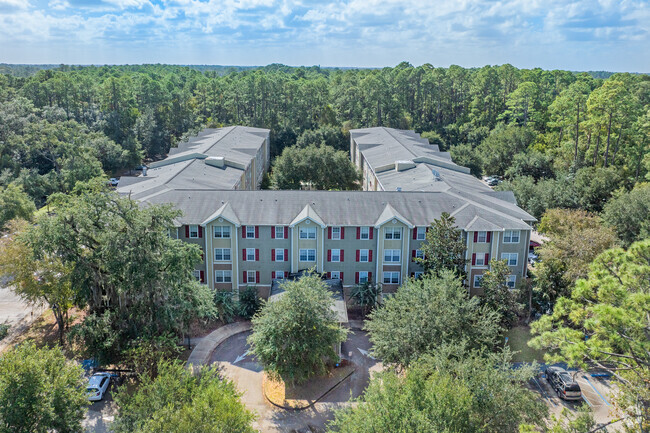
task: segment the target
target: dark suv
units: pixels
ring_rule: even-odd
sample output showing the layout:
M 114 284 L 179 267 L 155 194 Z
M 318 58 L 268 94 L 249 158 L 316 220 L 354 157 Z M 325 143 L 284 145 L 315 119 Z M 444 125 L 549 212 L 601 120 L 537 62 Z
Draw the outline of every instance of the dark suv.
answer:
M 567 371 L 560 367 L 555 367 L 554 366 L 546 368 L 546 378 L 549 383 L 557 393 L 560 398 L 566 400 L 579 400 L 582 398 L 580 386 L 575 381 L 571 375 Z

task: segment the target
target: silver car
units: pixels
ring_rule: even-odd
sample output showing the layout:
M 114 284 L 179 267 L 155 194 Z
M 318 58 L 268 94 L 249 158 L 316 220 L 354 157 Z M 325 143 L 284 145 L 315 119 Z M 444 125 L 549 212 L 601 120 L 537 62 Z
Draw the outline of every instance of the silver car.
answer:
M 547 380 L 557 393 L 560 398 L 566 400 L 579 400 L 582 398 L 580 386 L 567 371 L 560 367 L 554 366 L 546 368 L 546 376 Z
M 109 387 L 111 380 L 111 373 L 94 373 L 90 378 L 87 387 L 86 393 L 89 401 L 101 401 Z

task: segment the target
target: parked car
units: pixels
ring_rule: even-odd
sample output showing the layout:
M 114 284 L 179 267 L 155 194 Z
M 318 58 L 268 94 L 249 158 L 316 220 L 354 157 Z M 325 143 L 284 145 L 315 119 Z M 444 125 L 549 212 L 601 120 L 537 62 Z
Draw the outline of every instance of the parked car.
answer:
M 528 255 L 528 263 L 533 266 L 534 266 L 535 262 L 536 264 L 539 260 L 539 258 L 537 254 L 533 252 L 529 252 Z
M 117 187 L 119 183 L 119 179 L 115 178 L 110 178 L 109 183 L 111 186 L 116 187 Z
M 579 400 L 582 398 L 580 386 L 566 370 L 560 367 L 552 366 L 546 369 L 546 378 L 549 383 L 557 393 L 560 398 L 566 400 Z
M 110 373 L 103 372 L 93 374 L 90 378 L 87 387 L 87 397 L 89 401 L 101 401 L 109 387 L 111 380 L 112 374 Z

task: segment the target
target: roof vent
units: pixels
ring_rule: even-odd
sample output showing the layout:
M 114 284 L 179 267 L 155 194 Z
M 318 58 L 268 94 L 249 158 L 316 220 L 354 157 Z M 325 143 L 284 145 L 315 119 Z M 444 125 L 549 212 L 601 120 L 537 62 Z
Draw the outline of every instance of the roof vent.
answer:
M 225 165 L 225 157 L 218 157 L 212 156 L 204 159 L 204 163 L 208 165 L 220 168 L 223 168 Z
M 401 192 L 402 191 L 402 187 L 398 187 L 397 186 L 396 191 Z
M 396 171 L 399 172 L 415 167 L 415 163 L 413 161 L 409 160 L 398 160 L 397 162 L 396 160 L 394 165 Z
M 442 178 L 440 174 L 437 170 L 433 169 L 431 169 L 431 171 L 435 181 L 442 181 Z

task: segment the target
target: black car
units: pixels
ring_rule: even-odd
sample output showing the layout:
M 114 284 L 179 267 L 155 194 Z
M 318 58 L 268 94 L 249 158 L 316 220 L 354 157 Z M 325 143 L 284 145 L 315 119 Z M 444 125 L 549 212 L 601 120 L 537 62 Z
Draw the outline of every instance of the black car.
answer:
M 566 400 L 580 400 L 582 397 L 580 387 L 573 378 L 567 371 L 560 367 L 551 366 L 546 369 L 546 378 L 549 383 L 557 393 L 560 398 Z

